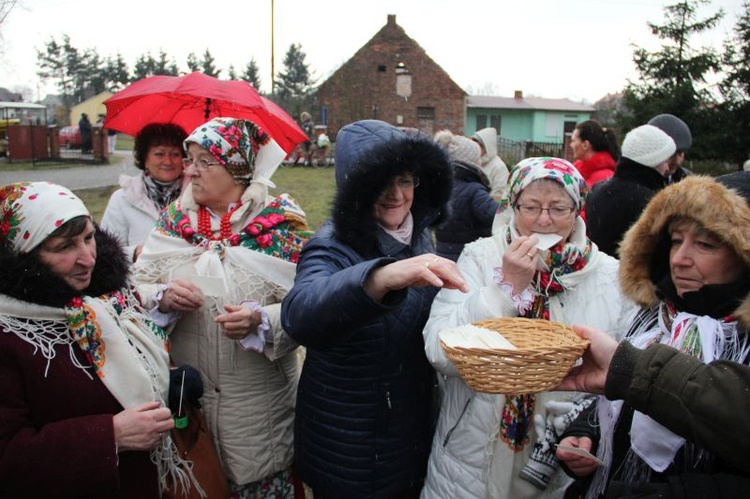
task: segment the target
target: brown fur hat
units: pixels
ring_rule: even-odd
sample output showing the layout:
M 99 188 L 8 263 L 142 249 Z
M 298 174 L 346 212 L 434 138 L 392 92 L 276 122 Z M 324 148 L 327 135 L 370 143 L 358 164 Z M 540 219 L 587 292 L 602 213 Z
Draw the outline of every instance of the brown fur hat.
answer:
M 750 269 L 750 200 L 746 197 L 750 192 L 745 186 L 750 187 L 750 173 L 740 172 L 715 179 L 704 176 L 692 175 L 677 183 L 669 186 L 652 198 L 640 218 L 626 233 L 620 245 L 620 282 L 624 294 L 642 306 L 655 306 L 659 301 L 655 283 L 669 271 L 669 237 L 667 231 L 670 221 L 676 217 L 685 217 L 694 220 L 707 230 L 717 235 L 737 253 Z M 745 297 L 734 314 L 740 323 L 750 327 L 750 297 Z

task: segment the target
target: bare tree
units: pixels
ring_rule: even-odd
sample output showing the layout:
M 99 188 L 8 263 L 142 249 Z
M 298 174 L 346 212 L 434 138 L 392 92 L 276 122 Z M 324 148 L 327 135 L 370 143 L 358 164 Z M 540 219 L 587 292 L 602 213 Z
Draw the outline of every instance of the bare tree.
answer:
M 3 25 L 7 17 L 10 13 L 20 2 L 20 0 L 0 0 L 0 26 Z
M 1 29 L 10 13 L 15 7 L 21 3 L 20 0 L 0 0 L 0 54 L 5 48 Z

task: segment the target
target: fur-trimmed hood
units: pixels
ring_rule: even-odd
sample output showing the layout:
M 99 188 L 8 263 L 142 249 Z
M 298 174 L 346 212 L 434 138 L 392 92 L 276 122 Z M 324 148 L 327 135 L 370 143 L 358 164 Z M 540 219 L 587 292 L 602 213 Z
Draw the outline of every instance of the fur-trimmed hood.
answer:
M 667 231 L 670 221 L 676 217 L 685 217 L 695 220 L 705 229 L 717 235 L 737 253 L 750 269 L 750 212 L 750 173 L 741 172 L 713 179 L 703 176 L 691 176 L 662 190 L 652 199 L 637 222 L 626 233 L 620 246 L 620 279 L 622 289 L 625 295 L 640 305 L 648 307 L 656 305 L 660 300 L 656 285 L 669 274 L 669 251 L 670 239 Z M 750 295 L 745 295 L 733 314 L 744 327 L 750 327 Z
M 451 193 L 453 174 L 450 160 L 446 151 L 428 137 L 417 134 L 409 134 L 385 122 L 374 120 L 365 120 L 353 123 L 342 128 L 337 135 L 335 166 L 337 190 L 333 204 L 332 222 L 337 239 L 364 254 L 375 245 L 378 229 L 374 214 L 374 205 L 379 195 L 397 175 L 407 172 L 412 173 L 419 178 L 419 185 L 415 190 L 411 211 L 414 219 L 415 234 L 428 226 L 437 225 L 445 216 Z
M 71 298 L 82 295 L 97 296 L 122 288 L 126 285 L 128 277 L 128 264 L 121 247 L 116 238 L 97 227 L 95 238 L 97 245 L 97 258 L 89 287 L 82 292 L 76 291 L 61 278 L 53 274 L 35 258 L 35 252 L 20 256 L 0 248 L 0 293 L 27 302 L 56 307 L 61 307 L 68 303 Z

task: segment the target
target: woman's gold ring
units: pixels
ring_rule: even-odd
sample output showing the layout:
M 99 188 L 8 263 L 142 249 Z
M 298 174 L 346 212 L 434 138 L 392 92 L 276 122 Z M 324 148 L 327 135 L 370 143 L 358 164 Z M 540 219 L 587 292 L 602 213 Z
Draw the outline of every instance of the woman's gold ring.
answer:
M 429 269 L 430 268 L 430 264 L 433 262 L 425 262 L 425 267 Z
M 527 253 L 526 256 L 527 256 L 531 259 L 535 258 L 533 257 L 535 256 L 530 253 Z

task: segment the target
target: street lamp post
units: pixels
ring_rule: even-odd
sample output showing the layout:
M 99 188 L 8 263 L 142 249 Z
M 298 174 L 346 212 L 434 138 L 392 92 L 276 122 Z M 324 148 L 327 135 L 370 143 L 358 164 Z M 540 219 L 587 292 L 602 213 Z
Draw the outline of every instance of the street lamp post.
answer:
M 275 54 L 274 45 L 274 0 L 271 0 L 271 95 L 274 96 L 275 94 L 275 71 L 274 52 Z

